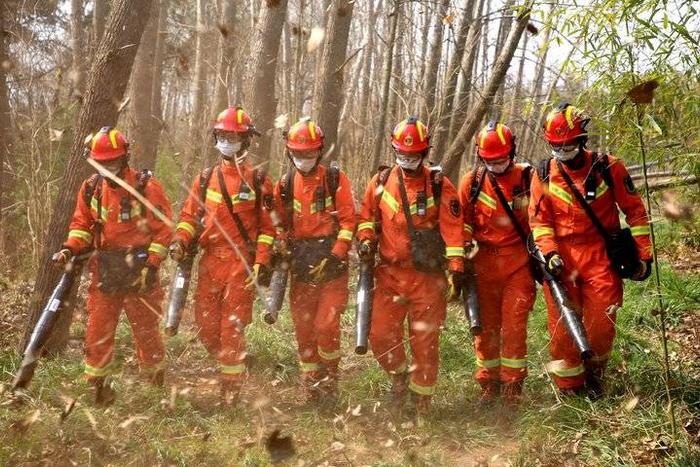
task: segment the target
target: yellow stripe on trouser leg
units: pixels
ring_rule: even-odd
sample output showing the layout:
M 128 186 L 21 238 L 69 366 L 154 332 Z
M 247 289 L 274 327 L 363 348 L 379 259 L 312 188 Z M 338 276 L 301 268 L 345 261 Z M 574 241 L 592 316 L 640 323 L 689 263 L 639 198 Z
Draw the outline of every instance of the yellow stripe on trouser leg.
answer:
M 527 368 L 528 363 L 526 359 L 514 359 L 503 357 L 501 357 L 501 365 L 505 367 L 517 369 Z
M 311 372 L 316 371 L 320 369 L 320 365 L 316 363 L 310 363 L 300 362 L 300 370 L 305 373 L 307 372 Z
M 476 362 L 477 366 L 489 369 L 491 368 L 495 368 L 501 365 L 501 360 L 500 358 L 488 360 L 482 360 L 478 358 L 477 357 Z
M 220 365 L 220 370 L 221 374 L 228 375 L 238 375 L 243 374 L 246 368 L 245 363 L 241 363 L 236 365 Z
M 409 384 L 409 389 L 417 394 L 429 396 L 433 395 L 435 391 L 435 387 L 433 386 L 423 386 L 419 385 L 412 381 Z
M 331 360 L 335 360 L 340 358 L 342 354 L 340 350 L 340 349 L 333 351 L 326 352 L 318 346 L 317 350 L 319 355 L 322 359 L 330 361 Z
M 566 377 L 572 377 L 577 376 L 583 374 L 585 370 L 582 364 L 572 368 L 556 368 L 552 371 L 556 376 L 565 378 Z

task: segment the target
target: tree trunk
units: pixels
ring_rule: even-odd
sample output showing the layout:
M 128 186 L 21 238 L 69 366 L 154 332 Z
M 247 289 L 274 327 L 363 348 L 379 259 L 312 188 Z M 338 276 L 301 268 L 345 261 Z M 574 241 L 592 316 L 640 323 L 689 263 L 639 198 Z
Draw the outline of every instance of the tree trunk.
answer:
M 71 0 L 71 11 L 70 15 L 71 31 L 71 41 L 72 63 L 71 72 L 72 94 L 79 99 L 81 98 L 84 90 L 85 76 L 85 71 L 83 29 L 84 15 L 83 0 Z
M 374 5 L 374 1 L 367 2 L 368 10 L 367 39 L 363 51 L 363 60 L 360 84 L 361 86 L 360 90 L 359 121 L 362 125 L 371 126 L 371 111 L 370 107 L 371 103 L 371 97 L 372 71 L 374 68 L 372 65 L 375 52 L 375 37 L 376 15 L 379 10 L 375 10 Z M 368 138 L 368 131 L 362 131 L 363 136 L 361 146 L 363 154 L 369 149 Z
M 97 49 L 99 42 L 102 38 L 106 18 L 109 11 L 109 0 L 94 0 L 92 21 L 93 33 L 93 51 Z
M 453 112 L 453 104 L 455 101 L 455 93 L 459 76 L 460 67 L 463 61 L 471 27 L 477 27 L 473 24 L 473 13 L 475 0 L 466 0 L 456 40 L 455 50 L 446 73 L 446 76 L 438 123 L 432 127 L 433 137 L 433 154 L 439 155 L 443 153 L 447 145 L 450 122 Z
M 513 10 L 514 0 L 507 0 L 504 5 L 503 10 L 503 16 L 499 24 L 498 36 L 496 44 L 496 51 L 500 51 L 506 39 L 507 34 L 511 27 L 513 19 Z M 503 104 L 503 99 L 505 88 L 506 80 L 504 79 L 496 94 L 492 111 L 493 119 L 500 121 Z
M 202 139 L 204 117 L 204 106 L 206 87 L 205 52 L 205 37 L 206 31 L 205 4 L 206 0 L 196 0 L 196 31 L 194 75 L 192 81 L 192 108 L 189 121 L 189 133 L 185 148 L 182 169 L 184 177 L 179 191 L 178 204 L 181 205 L 188 192 L 196 161 L 197 152 L 201 149 L 199 146 Z
M 523 76 L 527 53 L 527 47 L 529 40 L 529 35 L 526 31 L 522 36 L 521 56 L 520 60 L 512 97 L 510 108 L 507 114 L 503 118 L 504 120 L 509 121 L 511 130 L 515 132 L 517 120 L 516 119 L 516 114 L 522 91 Z M 523 135 L 517 134 L 518 138 Z M 522 119 L 522 114 L 518 117 Z
M 30 307 L 30 315 L 23 342 L 24 347 L 40 314 L 41 310 L 60 275 L 60 271 L 52 267 L 50 260 L 52 254 L 61 248 L 73 213 L 79 186 L 90 172 L 90 167 L 84 160 L 84 142 L 85 136 L 103 126 L 116 124 L 119 105 L 123 99 L 140 39 L 149 17 L 152 0 L 115 0 L 102 40 L 99 45 L 87 83 L 83 102 L 75 129 L 70 154 L 58 195 L 55 201 L 44 249 L 40 263 Z M 53 353 L 62 350 L 67 342 L 69 328 L 72 317 L 72 310 L 66 309 L 59 319 L 53 335 L 47 344 L 46 350 Z
M 257 128 L 262 134 L 258 147 L 255 151 L 261 161 L 269 161 L 271 157 L 270 151 L 271 141 L 278 100 L 275 94 L 275 87 L 278 57 L 281 35 L 287 12 L 287 0 L 281 0 L 272 6 L 262 4 L 262 10 L 256 27 L 252 50 L 253 51 L 248 72 L 248 76 L 245 82 L 250 83 L 246 101 L 248 109 Z
M 165 53 L 167 30 L 167 17 L 169 0 L 159 0 L 157 41 L 154 61 L 154 72 L 152 80 L 151 113 L 148 123 L 149 127 L 149 131 L 154 137 L 148 142 L 148 146 L 144 149 L 143 166 L 155 170 L 161 134 L 164 126 L 163 107 L 162 103 L 163 99 L 162 93 L 163 83 L 163 64 Z
M 234 2 L 229 0 L 222 0 L 222 20 L 219 24 L 220 35 L 219 40 L 219 48 L 220 53 L 217 68 L 215 107 L 214 111 L 217 113 L 226 108 L 233 103 L 230 97 L 231 87 L 235 81 L 231 79 L 232 75 L 234 58 L 237 44 L 236 43 L 237 35 L 235 31 L 236 13 Z
M 450 123 L 447 141 L 449 142 L 453 141 L 454 137 L 465 117 L 470 103 L 470 97 L 473 91 L 475 70 L 479 48 L 479 42 L 481 31 L 481 18 L 485 1 L 480 0 L 477 11 L 477 17 L 470 28 L 467 40 L 466 52 L 462 64 L 463 75 L 459 90 L 455 98 L 454 111 L 450 117 Z
M 155 152 L 157 147 L 151 143 L 156 139 L 151 122 L 153 118 L 153 92 L 155 73 L 155 60 L 158 36 L 158 28 L 159 20 L 158 15 L 159 9 L 158 0 L 153 0 L 150 19 L 143 34 L 134 63 L 131 81 L 131 103 L 133 114 L 133 124 L 129 132 L 133 165 L 138 168 L 154 169 L 151 164 L 155 159 Z
M 390 15 L 390 28 L 389 41 L 387 45 L 384 67 L 383 68 L 382 83 L 381 102 L 388 102 L 391 81 L 393 60 L 394 56 L 393 52 L 396 35 L 399 8 L 398 7 L 398 0 L 395 0 L 393 11 Z M 381 156 L 381 153 L 386 133 L 385 129 L 387 117 L 387 110 L 386 106 L 381 106 L 375 130 L 375 138 L 372 153 L 372 163 L 370 168 L 374 171 L 378 167 Z
M 354 1 L 346 0 L 334 0 L 328 21 L 327 33 L 328 40 L 324 49 L 322 60 L 321 74 L 316 76 L 316 81 L 319 85 L 318 94 L 315 99 L 318 104 L 317 111 L 319 125 L 323 129 L 326 148 L 336 145 L 335 149 L 330 156 L 331 160 L 337 160 L 340 150 L 337 139 L 339 119 L 343 104 L 343 85 L 346 63 L 347 44 L 353 13 Z
M 3 215 L 4 210 L 10 203 L 9 194 L 11 185 L 9 172 L 6 168 L 6 164 L 8 164 L 12 146 L 12 138 L 11 117 L 9 103 L 7 75 L 7 67 L 3 66 L 8 60 L 8 47 L 7 38 L 10 35 L 5 33 L 5 29 L 8 25 L 5 17 L 6 13 L 5 8 L 0 7 L 0 256 L 4 258 L 6 251 L 5 245 L 8 240 L 5 222 Z
M 480 74 L 481 87 L 484 88 L 486 83 L 486 71 L 489 67 L 488 46 L 489 25 L 491 9 L 491 0 L 486 0 L 485 10 L 482 16 L 482 31 L 481 35 L 482 39 L 481 50 L 482 54 L 482 58 Z
M 520 15 L 510 31 L 503 48 L 499 54 L 488 82 L 475 106 L 473 107 L 449 148 L 443 160 L 443 167 L 446 174 L 453 182 L 457 182 L 462 154 L 471 146 L 471 140 L 476 131 L 479 124 L 493 101 L 494 95 L 504 79 L 522 34 L 528 22 L 529 16 L 529 9 Z
M 433 27 L 432 42 L 430 46 L 430 60 L 427 67 L 423 92 L 425 96 L 425 107 L 421 113 L 429 125 L 431 124 L 435 113 L 436 94 L 438 70 L 440 65 L 442 53 L 443 31 L 444 26 L 443 19 L 447 16 L 450 4 L 450 0 L 441 0 Z

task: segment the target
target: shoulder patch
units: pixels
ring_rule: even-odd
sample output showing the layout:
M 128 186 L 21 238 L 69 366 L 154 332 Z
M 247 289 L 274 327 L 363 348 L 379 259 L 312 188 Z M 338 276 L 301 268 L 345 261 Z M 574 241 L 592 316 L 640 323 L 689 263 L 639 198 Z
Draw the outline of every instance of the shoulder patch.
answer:
M 455 217 L 460 217 L 460 210 L 461 212 L 459 200 L 455 199 L 451 199 L 453 200 L 450 200 L 449 205 L 450 213 Z
M 625 188 L 628 193 L 633 194 L 637 192 L 636 188 L 633 181 L 632 177 L 628 174 L 623 180 Z

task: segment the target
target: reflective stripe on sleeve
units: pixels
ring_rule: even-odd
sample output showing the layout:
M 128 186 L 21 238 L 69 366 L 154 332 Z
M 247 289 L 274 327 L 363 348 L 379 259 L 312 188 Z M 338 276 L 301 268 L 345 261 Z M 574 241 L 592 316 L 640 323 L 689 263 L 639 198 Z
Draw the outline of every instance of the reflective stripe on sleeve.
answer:
M 449 257 L 459 257 L 464 256 L 464 248 L 460 246 L 461 247 L 446 247 L 446 256 Z
M 374 222 L 363 222 L 358 225 L 358 232 L 362 230 L 370 230 L 374 231 L 375 229 L 375 227 Z
M 167 256 L 168 251 L 166 247 L 163 245 L 156 242 L 152 242 L 149 246 L 148 251 L 157 255 L 163 258 Z
M 649 225 L 648 224 L 646 225 L 634 226 L 630 228 L 633 237 L 634 236 L 639 236 L 650 235 L 651 233 L 651 229 Z
M 177 230 L 183 230 L 187 232 L 192 236 L 194 236 L 196 231 L 194 226 L 187 222 L 182 221 L 177 224 L 176 229 Z
M 74 230 L 70 230 L 68 234 L 68 238 L 79 238 L 89 243 L 92 241 L 92 234 L 89 232 L 84 230 L 78 229 L 72 229 Z
M 274 240 L 272 236 L 264 234 L 260 234 L 259 236 L 258 234 L 257 241 L 258 243 L 262 243 L 268 245 L 272 245 Z
M 554 229 L 550 227 L 535 227 L 532 232 L 533 232 L 533 238 L 536 240 L 541 237 L 547 235 L 554 235 Z
M 353 233 L 351 230 L 345 229 L 341 229 L 338 234 L 337 238 L 343 240 L 352 241 Z

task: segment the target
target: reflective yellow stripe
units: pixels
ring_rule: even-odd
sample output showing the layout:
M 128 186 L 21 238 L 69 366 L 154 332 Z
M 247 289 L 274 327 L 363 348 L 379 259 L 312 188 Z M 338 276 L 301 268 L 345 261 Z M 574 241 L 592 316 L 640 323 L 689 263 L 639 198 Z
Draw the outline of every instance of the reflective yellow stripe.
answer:
M 603 181 L 602 180 L 600 184 L 596 190 L 596 199 L 599 198 L 608 191 L 608 187 L 607 184 Z
M 257 238 L 257 242 L 269 245 L 272 245 L 274 240 L 272 236 L 264 234 L 260 234 Z
M 574 127 L 574 123 L 572 117 L 574 109 L 574 107 L 572 106 L 567 106 L 565 113 L 565 116 L 569 129 L 573 129 Z
M 577 376 L 584 373 L 585 370 L 583 365 L 579 365 L 572 368 L 566 368 L 562 369 L 558 367 L 551 371 L 556 375 L 560 377 L 572 377 Z
M 352 231 L 345 229 L 341 229 L 338 234 L 337 238 L 343 240 L 352 241 L 353 233 Z
M 337 351 L 326 352 L 319 347 L 318 346 L 317 350 L 320 357 L 325 360 L 334 360 L 339 359 L 342 355 L 342 353 L 340 349 L 336 350 Z
M 239 125 L 243 123 L 243 113 L 244 113 L 242 109 L 238 109 L 237 112 L 236 117 L 237 115 L 237 122 Z
M 478 200 L 482 202 L 492 209 L 496 209 L 496 201 L 491 197 L 482 191 L 480 191 L 478 198 Z
M 536 240 L 546 235 L 554 235 L 554 229 L 550 227 L 535 227 L 532 232 L 533 232 L 533 238 Z
M 426 210 L 432 207 L 435 207 L 434 199 L 435 198 L 431 197 L 427 199 L 426 204 Z M 417 204 L 412 204 L 409 209 L 411 214 L 416 214 L 417 212 Z
M 429 395 L 427 396 L 433 395 L 435 391 L 435 387 L 433 386 L 422 386 L 417 384 L 412 381 L 409 384 L 409 389 L 418 394 L 425 395 Z
M 382 194 L 381 201 L 385 203 L 393 212 L 398 213 L 399 209 L 399 204 L 397 200 L 386 190 L 384 190 Z
M 555 110 L 552 111 L 551 110 L 546 119 L 546 129 L 549 131 L 554 118 L 554 117 L 559 113 Z
M 108 216 L 109 210 L 108 208 L 102 207 L 101 212 L 101 220 L 106 221 Z M 97 199 L 93 197 L 90 204 L 91 205 L 91 209 L 95 211 L 97 214 L 98 208 L 98 204 Z
M 111 145 L 113 149 L 117 149 L 118 148 L 117 135 L 117 130 L 113 129 L 109 132 L 109 137 Z
M 368 229 L 374 231 L 375 229 L 374 222 L 363 222 L 358 225 L 358 231 Z
M 418 121 L 416 123 L 416 127 L 418 131 L 419 137 L 420 142 L 423 142 L 425 139 L 425 135 L 424 128 L 422 122 Z
M 523 368 L 527 368 L 528 363 L 526 359 L 512 359 L 504 357 L 501 357 L 501 365 L 505 367 L 519 369 Z
M 302 211 L 302 206 L 300 201 L 296 199 L 294 199 L 293 202 L 293 208 L 295 212 L 301 213 Z
M 488 133 L 486 130 L 482 130 L 480 137 L 479 147 L 483 149 L 484 147 L 484 143 Z
M 446 256 L 449 257 L 459 257 L 464 256 L 464 248 L 462 247 L 446 247 Z
M 211 189 L 207 189 L 206 195 L 206 199 L 211 201 L 219 205 L 222 201 L 222 194 L 215 191 Z
M 74 230 L 70 230 L 68 234 L 68 238 L 79 238 L 89 243 L 90 242 L 92 241 L 92 235 L 90 232 L 78 229 L 72 229 Z
M 155 242 L 152 242 L 149 246 L 148 251 L 154 253 L 163 258 L 167 256 L 167 252 L 168 252 L 167 248 L 163 245 Z
M 312 141 L 315 141 L 316 139 L 316 126 L 314 122 L 313 121 L 309 121 L 308 126 L 308 130 Z
M 320 366 L 316 363 L 310 363 L 300 362 L 300 370 L 303 372 L 310 372 L 319 370 Z
M 649 225 L 642 225 L 638 226 L 634 226 L 630 228 L 631 232 L 633 236 L 638 236 L 649 235 L 651 234 L 651 230 Z
M 397 140 L 399 139 L 407 123 L 406 120 L 404 120 L 397 125 L 396 130 L 394 134 L 394 138 Z
M 324 208 L 329 208 L 332 204 L 332 199 L 330 196 L 325 198 L 324 203 Z M 316 204 L 315 202 L 311 204 L 310 210 L 311 214 L 313 214 L 317 212 Z
M 498 123 L 496 127 L 496 131 L 500 141 L 502 145 L 506 146 L 506 140 L 503 131 L 503 125 L 500 123 Z
M 467 224 L 463 224 L 464 231 L 471 233 L 473 233 L 473 227 L 471 225 Z
M 550 182 L 549 185 L 549 191 L 555 196 L 568 204 L 572 204 L 572 196 L 565 190 L 561 187 L 555 184 Z
M 243 373 L 246 367 L 244 363 L 234 365 L 220 365 L 220 371 L 222 374 L 233 375 L 239 375 Z
M 182 222 L 177 223 L 176 230 L 184 230 L 190 234 L 190 235 L 194 236 L 196 231 L 195 227 L 190 224 L 190 223 L 182 221 Z
M 104 367 L 100 368 L 91 366 L 86 363 L 84 369 L 84 373 L 90 376 L 97 377 L 103 377 L 111 374 L 112 367 L 109 364 Z
M 477 366 L 484 368 L 495 368 L 499 366 L 500 366 L 501 362 L 500 358 L 489 360 L 482 360 L 478 358 L 477 357 L 476 362 Z

